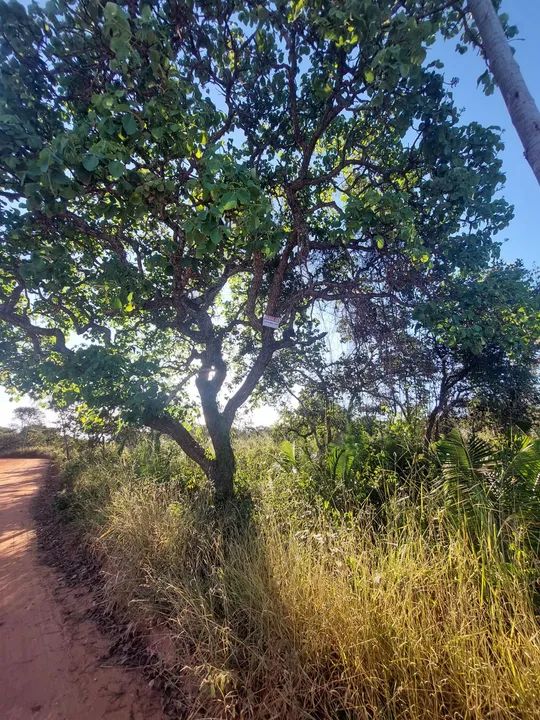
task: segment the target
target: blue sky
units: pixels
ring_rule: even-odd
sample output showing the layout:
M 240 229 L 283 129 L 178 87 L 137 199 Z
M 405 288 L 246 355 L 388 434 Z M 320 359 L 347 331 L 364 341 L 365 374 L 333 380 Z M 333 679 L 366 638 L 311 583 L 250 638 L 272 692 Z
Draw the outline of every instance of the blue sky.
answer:
M 508 180 L 502 194 L 514 207 L 515 216 L 499 239 L 507 239 L 502 248 L 503 258 L 510 261 L 521 258 L 528 267 L 540 266 L 540 189 L 532 172 L 523 155 L 522 146 L 510 120 L 498 88 L 492 96 L 486 96 L 477 85 L 477 79 L 485 69 L 484 60 L 472 49 L 463 56 L 455 52 L 453 43 L 440 41 L 432 49 L 431 56 L 440 58 L 445 63 L 445 74 L 449 82 L 454 76 L 460 80 L 453 91 L 457 106 L 463 109 L 463 122 L 477 121 L 485 125 L 496 125 L 502 128 L 505 149 L 502 154 L 503 166 Z M 521 69 L 532 93 L 540 106 L 540 0 L 503 0 L 502 9 L 510 15 L 511 20 L 519 29 L 519 35 L 513 42 Z M 12 420 L 11 410 L 14 406 L 0 386 L 0 426 L 8 425 Z M 252 421 L 259 422 L 264 421 L 258 411 Z

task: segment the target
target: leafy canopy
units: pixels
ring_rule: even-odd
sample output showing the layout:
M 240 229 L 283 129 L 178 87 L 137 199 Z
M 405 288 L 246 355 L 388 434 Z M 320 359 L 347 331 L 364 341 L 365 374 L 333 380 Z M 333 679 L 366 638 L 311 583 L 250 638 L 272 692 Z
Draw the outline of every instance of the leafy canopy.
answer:
M 114 2 L 52 0 L 45 8 L 0 2 L 0 129 L 1 199 L 0 301 L 2 381 L 24 390 L 76 402 L 170 432 L 208 472 L 210 460 L 189 432 L 190 379 L 194 377 L 216 456 L 228 449 L 227 433 L 240 406 L 249 398 L 276 352 L 288 349 L 291 364 L 297 363 L 320 335 L 312 308 L 318 302 L 412 301 L 449 273 L 474 274 L 498 255 L 492 236 L 511 216 L 505 201 L 493 197 L 502 180 L 497 132 L 474 123 L 464 126 L 436 64 L 425 66 L 426 47 L 432 43 L 444 17 L 421 3 L 366 0 L 272 2 Z M 281 317 L 279 330 L 263 326 L 263 313 Z

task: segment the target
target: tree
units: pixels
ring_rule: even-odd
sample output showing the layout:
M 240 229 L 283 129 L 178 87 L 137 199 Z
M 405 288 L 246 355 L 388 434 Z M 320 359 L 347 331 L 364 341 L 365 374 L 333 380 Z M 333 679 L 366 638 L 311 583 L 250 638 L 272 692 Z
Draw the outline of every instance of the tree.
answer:
M 527 363 L 518 363 L 513 361 L 498 348 L 494 348 L 491 362 L 486 362 L 473 376 L 473 397 L 469 407 L 473 427 L 486 427 L 490 425 L 502 433 L 513 427 L 528 432 L 538 423 L 540 407 L 539 359 L 538 354 Z
M 13 414 L 16 422 L 19 426 L 20 435 L 22 439 L 23 444 L 26 444 L 28 437 L 28 432 L 30 428 L 37 426 L 42 425 L 43 421 L 43 414 L 39 409 L 31 406 L 22 406 L 14 409 Z
M 39 409 L 31 406 L 21 406 L 13 409 L 13 414 L 15 421 L 19 424 L 21 432 L 28 429 L 29 426 L 42 424 L 43 420 L 43 414 Z
M 463 406 L 474 397 L 487 406 L 495 393 L 502 397 L 508 392 L 512 395 L 510 376 L 521 379 L 514 388 L 525 390 L 527 376 L 529 385 L 535 385 L 534 376 L 538 360 L 540 329 L 540 297 L 532 275 L 518 263 L 511 265 L 498 264 L 476 277 L 466 278 L 458 276 L 441 286 L 433 299 L 418 306 L 415 311 L 415 317 L 426 330 L 438 368 L 439 381 L 436 401 L 428 419 L 426 437 L 428 441 L 436 437 L 441 423 L 453 408 Z
M 527 86 L 509 43 L 503 26 L 494 6 L 493 0 L 467 0 L 467 6 L 473 16 L 481 41 L 481 48 L 489 68 L 501 92 L 513 123 L 523 144 L 525 156 L 540 184 L 540 111 Z
M 427 414 L 426 433 L 427 443 L 437 437 L 452 412 L 461 413 L 474 402 L 475 407 L 496 417 L 503 427 L 526 420 L 537 397 L 540 324 L 540 297 L 534 275 L 519 263 L 509 264 L 498 262 L 479 273 L 448 273 L 438 278 L 432 276 L 410 303 L 393 304 L 378 298 L 344 311 L 340 328 L 346 351 L 327 368 L 321 382 L 348 411 L 349 420 L 368 411 L 376 414 L 414 418 L 418 413 Z
M 367 0 L 343 8 L 329 1 L 260 4 L 233 1 L 126 3 L 57 0 L 44 8 L 1 3 L 0 93 L 2 233 L 0 291 L 2 382 L 20 389 L 82 403 L 107 417 L 142 424 L 171 436 L 213 481 L 219 499 L 232 496 L 235 465 L 230 433 L 237 411 L 251 396 L 274 357 L 285 350 L 294 366 L 321 337 L 313 307 L 320 302 L 354 302 L 382 296 L 398 302 L 411 298 L 431 275 L 486 265 L 498 249 L 490 238 L 509 221 L 509 207 L 494 195 L 503 179 L 497 154 L 501 146 L 498 134 L 477 124 L 463 125 L 435 67 L 423 67 L 426 45 L 434 40 L 439 20 L 417 13 L 416 3 Z M 190 429 L 197 419 L 196 392 L 213 449 L 211 453 Z M 267 316 L 281 318 L 278 330 Z

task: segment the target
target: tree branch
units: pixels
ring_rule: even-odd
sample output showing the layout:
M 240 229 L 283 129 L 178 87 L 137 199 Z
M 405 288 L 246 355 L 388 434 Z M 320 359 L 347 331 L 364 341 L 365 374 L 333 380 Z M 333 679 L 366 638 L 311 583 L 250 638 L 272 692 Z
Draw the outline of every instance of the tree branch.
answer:
M 168 414 L 160 415 L 153 415 L 149 414 L 144 421 L 147 427 L 163 433 L 175 440 L 189 458 L 196 462 L 207 475 L 210 471 L 211 467 L 211 460 L 206 454 L 204 449 L 185 427 L 178 421 L 174 419 Z

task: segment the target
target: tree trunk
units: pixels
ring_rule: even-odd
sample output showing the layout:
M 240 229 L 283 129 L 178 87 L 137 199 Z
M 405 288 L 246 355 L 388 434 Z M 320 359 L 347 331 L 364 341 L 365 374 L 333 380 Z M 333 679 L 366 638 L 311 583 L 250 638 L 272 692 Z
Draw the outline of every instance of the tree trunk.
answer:
M 71 457 L 70 454 L 70 450 L 68 437 L 66 429 L 64 424 L 62 422 L 62 434 L 64 450 L 64 453 L 67 461 L 70 461 Z
M 212 466 L 212 462 L 206 454 L 204 449 L 182 424 L 181 422 L 173 418 L 169 414 L 155 415 L 149 411 L 144 418 L 145 425 L 152 430 L 156 430 L 167 435 L 175 441 L 186 454 L 191 459 L 201 468 L 206 475 L 210 478 Z
M 515 59 L 501 23 L 491 0 L 468 0 L 468 7 L 478 27 L 487 64 L 503 96 L 513 124 L 516 129 L 524 147 L 525 155 L 540 185 L 540 112 L 525 82 L 518 64 Z
M 234 479 L 236 468 L 236 463 L 230 435 L 230 429 L 225 427 L 218 437 L 211 437 L 215 455 L 210 474 L 210 478 L 214 486 L 216 501 L 221 504 L 226 503 L 232 499 L 234 495 Z
M 221 411 L 218 404 L 217 397 L 225 379 L 227 368 L 222 356 L 220 343 L 214 338 L 209 340 L 207 351 L 203 357 L 203 365 L 195 380 L 199 394 L 205 422 L 214 452 L 214 458 L 211 458 L 204 448 L 184 426 L 181 421 L 175 419 L 167 413 L 155 415 L 150 408 L 145 415 L 144 422 L 148 427 L 166 434 L 176 441 L 184 451 L 204 472 L 213 484 L 216 501 L 221 505 L 225 505 L 234 498 L 234 479 L 236 468 L 236 462 L 231 440 L 231 429 L 237 411 L 249 397 L 257 385 L 270 361 L 277 346 L 273 341 L 273 331 L 269 328 L 264 328 L 262 345 L 255 361 L 243 382 Z M 210 335 L 212 330 L 206 329 Z
M 200 374 L 196 381 L 200 396 L 204 417 L 214 452 L 215 457 L 211 462 L 209 476 L 214 485 L 216 501 L 220 503 L 225 503 L 233 498 L 234 492 L 234 476 L 236 468 L 235 458 L 231 440 L 231 424 L 220 410 L 217 402 L 215 385 Z
M 424 444 L 427 449 L 432 441 L 438 437 L 438 430 L 442 408 L 437 404 L 433 409 L 429 415 L 426 427 L 424 439 Z
M 436 403 L 428 417 L 424 439 L 425 448 L 427 449 L 431 443 L 439 438 L 440 427 L 441 421 L 448 411 L 448 400 L 452 385 L 449 381 L 446 373 L 445 364 L 443 362 L 443 378 L 442 378 L 438 396 Z

